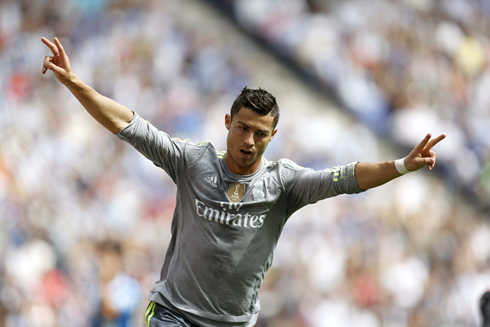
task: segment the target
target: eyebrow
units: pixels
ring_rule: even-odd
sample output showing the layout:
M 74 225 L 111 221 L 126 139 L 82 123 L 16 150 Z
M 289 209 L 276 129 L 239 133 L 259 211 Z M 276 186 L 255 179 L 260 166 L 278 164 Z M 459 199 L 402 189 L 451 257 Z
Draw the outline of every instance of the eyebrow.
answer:
M 240 121 L 237 121 L 237 123 L 241 124 L 250 129 L 250 128 L 251 127 L 246 124 Z M 260 132 L 269 134 L 271 132 L 268 130 L 258 130 L 258 132 Z

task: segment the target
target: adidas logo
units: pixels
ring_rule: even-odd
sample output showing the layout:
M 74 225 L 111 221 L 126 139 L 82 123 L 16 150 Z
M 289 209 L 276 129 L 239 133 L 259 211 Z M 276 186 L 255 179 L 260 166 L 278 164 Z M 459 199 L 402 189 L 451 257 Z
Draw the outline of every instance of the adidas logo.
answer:
M 204 177 L 204 180 L 208 183 L 215 188 L 217 188 L 217 176 L 206 176 L 208 177 Z

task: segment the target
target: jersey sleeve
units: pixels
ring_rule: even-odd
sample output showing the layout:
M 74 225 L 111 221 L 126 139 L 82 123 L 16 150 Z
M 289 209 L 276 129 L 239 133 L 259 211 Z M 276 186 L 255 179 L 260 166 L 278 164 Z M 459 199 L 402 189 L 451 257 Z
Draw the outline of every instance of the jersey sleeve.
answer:
M 187 141 L 172 138 L 167 134 L 157 129 L 147 121 L 141 118 L 138 114 L 134 113 L 133 119 L 128 126 L 127 126 L 117 134 L 118 138 L 130 144 L 147 158 L 152 161 L 155 165 L 164 169 L 176 184 L 179 168 L 185 166 L 185 159 L 184 152 Z
M 287 159 L 282 159 L 278 161 L 282 166 L 282 177 L 284 182 L 285 188 L 288 193 L 288 213 L 291 214 L 305 205 L 315 203 L 320 200 L 335 196 L 341 194 L 354 194 L 364 192 L 358 186 L 355 175 L 355 168 L 356 162 L 345 165 L 319 171 L 302 167 Z

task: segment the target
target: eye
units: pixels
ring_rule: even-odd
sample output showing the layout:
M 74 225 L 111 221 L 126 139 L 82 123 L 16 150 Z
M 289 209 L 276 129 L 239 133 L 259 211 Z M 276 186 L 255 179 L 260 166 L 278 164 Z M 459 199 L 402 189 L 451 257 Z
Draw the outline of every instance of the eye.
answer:
M 263 138 L 268 136 L 269 134 L 267 132 L 263 131 L 258 131 L 257 134 L 259 137 Z

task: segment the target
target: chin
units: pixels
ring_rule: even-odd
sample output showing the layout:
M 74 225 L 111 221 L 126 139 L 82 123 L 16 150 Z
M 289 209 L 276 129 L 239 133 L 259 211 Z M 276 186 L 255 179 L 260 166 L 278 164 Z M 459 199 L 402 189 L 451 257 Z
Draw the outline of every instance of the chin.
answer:
M 238 165 L 243 168 L 246 168 L 252 165 L 252 163 L 250 162 L 240 162 Z

